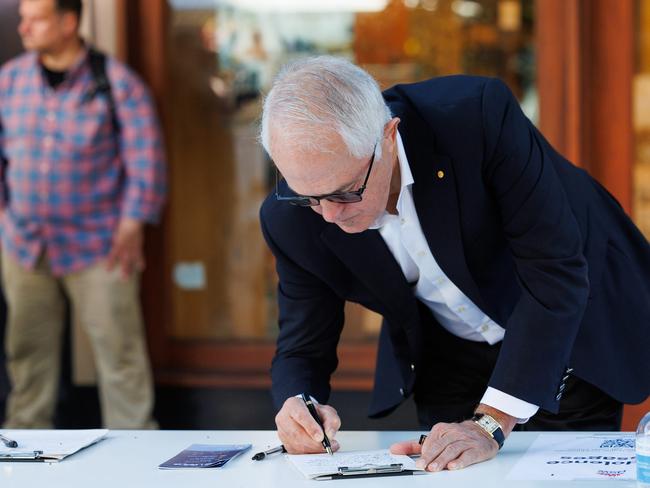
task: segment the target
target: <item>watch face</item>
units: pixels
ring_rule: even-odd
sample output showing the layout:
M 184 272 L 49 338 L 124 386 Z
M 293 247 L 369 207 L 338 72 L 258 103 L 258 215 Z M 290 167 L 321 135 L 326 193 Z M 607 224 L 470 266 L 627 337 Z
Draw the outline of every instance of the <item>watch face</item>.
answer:
M 476 421 L 481 427 L 491 434 L 500 427 L 498 423 L 493 419 L 490 416 L 484 415 Z

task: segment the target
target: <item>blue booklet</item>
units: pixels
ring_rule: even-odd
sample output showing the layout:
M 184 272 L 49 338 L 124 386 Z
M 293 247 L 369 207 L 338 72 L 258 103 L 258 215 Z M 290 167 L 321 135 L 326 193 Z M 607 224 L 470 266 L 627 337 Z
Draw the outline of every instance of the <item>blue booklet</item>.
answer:
M 158 468 L 165 469 L 198 468 L 218 468 L 223 466 L 229 461 L 250 448 L 252 444 L 232 445 L 215 445 L 193 444 L 188 447 L 175 456 L 161 464 Z

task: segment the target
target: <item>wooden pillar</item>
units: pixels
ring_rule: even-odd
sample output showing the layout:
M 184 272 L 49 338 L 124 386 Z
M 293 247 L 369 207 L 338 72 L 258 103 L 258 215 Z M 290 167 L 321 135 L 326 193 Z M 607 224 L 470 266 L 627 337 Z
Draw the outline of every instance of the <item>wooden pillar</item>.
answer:
M 635 49 L 634 40 L 634 0 L 588 0 L 583 3 L 583 18 L 588 29 L 583 50 L 587 57 L 583 70 L 585 99 L 584 106 L 583 154 L 591 172 L 619 201 L 627 212 L 631 213 L 633 180 L 634 146 L 632 103 L 632 93 Z
M 583 116 L 581 91 L 583 84 L 581 64 L 582 58 L 579 0 L 537 0 L 536 10 L 537 82 L 540 104 L 540 129 L 554 147 L 575 164 L 583 165 L 581 128 L 583 124 Z
M 554 146 L 574 163 L 585 168 L 615 195 L 629 214 L 631 209 L 632 197 L 632 174 L 634 147 L 632 120 L 632 89 L 634 38 L 633 0 L 537 0 L 537 11 L 538 83 L 540 98 L 540 128 Z
M 166 0 L 117 0 L 118 30 L 122 35 L 118 38 L 117 54 L 142 77 L 149 87 L 156 104 L 163 129 L 167 126 L 163 102 L 167 90 L 166 53 L 166 43 L 168 12 Z M 165 365 L 168 351 L 165 331 L 169 329 L 171 313 L 170 282 L 171 270 L 166 258 L 166 245 L 170 231 L 164 211 L 162 224 L 147 228 L 145 242 L 146 268 L 142 278 L 142 302 L 149 348 L 154 367 Z M 168 174 L 171 169 L 168 165 Z

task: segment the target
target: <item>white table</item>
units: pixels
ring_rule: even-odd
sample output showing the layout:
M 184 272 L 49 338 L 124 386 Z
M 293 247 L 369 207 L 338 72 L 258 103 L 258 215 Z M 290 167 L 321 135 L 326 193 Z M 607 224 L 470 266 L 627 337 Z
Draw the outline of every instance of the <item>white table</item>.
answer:
M 308 487 L 315 488 L 329 486 L 333 488 L 406 487 L 430 487 L 525 488 L 608 487 L 631 488 L 636 486 L 635 482 L 613 481 L 583 482 L 541 481 L 536 482 L 506 481 L 506 477 L 511 468 L 537 436 L 537 433 L 513 433 L 495 459 L 454 472 L 445 471 L 426 475 L 356 479 L 352 480 L 318 481 L 307 480 L 280 455 L 274 455 L 262 461 L 251 461 L 252 454 L 278 444 L 276 433 L 271 431 L 111 431 L 105 440 L 58 463 L 0 463 L 0 488 L 128 488 L 132 487 L 217 488 Z M 214 444 L 253 443 L 252 449 L 220 469 L 188 470 L 159 470 L 157 466 L 193 443 Z M 337 438 L 344 450 L 363 450 L 387 448 L 395 441 L 418 438 L 420 432 L 348 432 L 340 432 Z

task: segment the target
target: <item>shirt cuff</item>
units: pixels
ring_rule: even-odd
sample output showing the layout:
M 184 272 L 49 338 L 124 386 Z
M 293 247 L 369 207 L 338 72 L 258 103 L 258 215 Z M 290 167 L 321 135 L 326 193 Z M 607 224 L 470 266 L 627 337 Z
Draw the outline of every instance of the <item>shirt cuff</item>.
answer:
M 480 402 L 481 403 L 490 406 L 516 418 L 518 424 L 524 424 L 539 410 L 539 406 L 527 402 L 492 387 L 488 387 Z
M 314 404 L 320 404 L 313 396 L 309 395 L 309 396 L 311 400 Z M 302 395 L 300 394 L 295 395 L 296 398 L 302 398 Z

